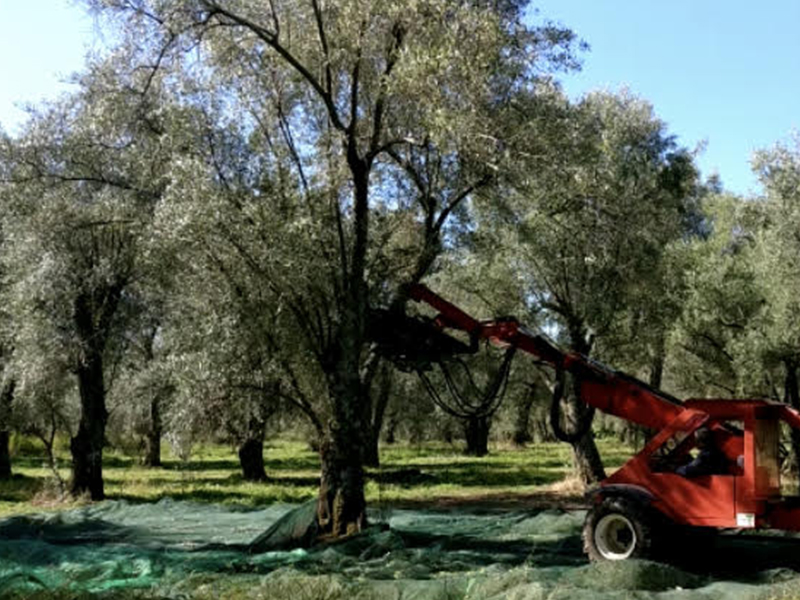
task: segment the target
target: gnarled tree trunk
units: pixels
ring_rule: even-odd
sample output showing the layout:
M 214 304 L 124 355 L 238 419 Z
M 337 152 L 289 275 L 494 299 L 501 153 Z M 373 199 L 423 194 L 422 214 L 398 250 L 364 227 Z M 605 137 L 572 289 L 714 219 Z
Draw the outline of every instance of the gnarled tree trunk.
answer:
M 606 476 L 602 460 L 596 445 L 592 429 L 590 426 L 586 432 L 576 441 L 571 444 L 573 453 L 573 463 L 577 476 L 584 485 L 590 485 L 603 480 Z M 586 411 L 586 407 L 581 400 L 580 381 L 573 377 L 573 391 L 566 400 L 566 413 L 568 420 L 574 423 L 578 423 Z M 570 326 L 571 346 L 573 350 L 588 357 L 591 350 L 592 344 L 588 339 L 582 323 Z
M 267 481 L 267 477 L 265 469 L 263 454 L 263 439 L 249 438 L 239 445 L 238 451 L 243 477 L 246 481 L 257 482 Z
M 362 383 L 362 352 L 364 348 L 364 328 L 366 312 L 366 300 L 365 287 L 353 291 L 349 305 L 343 307 L 343 320 L 332 355 L 332 360 L 325 365 L 328 391 L 331 397 L 332 411 L 320 444 L 321 476 L 317 510 L 317 522 L 320 532 L 326 536 L 339 537 L 360 531 L 366 524 L 366 502 L 364 492 L 364 460 L 367 428 L 369 421 L 369 388 Z M 355 286 L 364 286 L 363 280 L 359 279 Z
M 105 430 L 108 418 L 105 401 L 106 397 L 103 357 L 113 317 L 117 309 L 125 284 L 125 278 L 121 277 L 115 284 L 97 288 L 80 294 L 75 301 L 73 316 L 77 332 L 82 344 L 82 354 L 76 365 L 81 408 L 80 422 L 77 434 L 71 439 L 72 471 L 71 493 L 76 497 L 88 493 L 94 501 L 105 499 L 102 470 L 103 450 L 105 442 Z
M 10 444 L 10 422 L 11 406 L 13 399 L 15 384 L 13 379 L 3 386 L 0 392 L 0 480 L 6 480 L 11 478 L 12 472 L 12 468 L 9 444 Z
M 268 480 L 266 473 L 263 454 L 263 446 L 266 429 L 266 418 L 260 414 L 251 416 L 248 425 L 245 438 L 239 444 L 238 451 L 243 477 L 246 481 L 259 482 Z
M 154 467 L 161 467 L 161 439 L 163 431 L 163 424 L 161 412 L 161 399 L 159 394 L 154 394 L 150 403 L 150 426 L 146 436 L 146 446 L 144 460 L 143 462 L 145 466 Z
M 89 348 L 77 371 L 81 406 L 81 415 L 78 432 L 71 440 L 72 472 L 71 493 L 76 496 L 89 493 L 91 499 L 96 501 L 104 499 L 104 491 L 102 471 L 102 460 L 106 426 L 108 415 L 106 409 L 102 354 L 95 348 Z
M 464 421 L 464 428 L 466 444 L 465 455 L 481 457 L 488 455 L 488 441 L 491 424 L 491 417 L 487 416 L 472 416 Z
M 536 383 L 530 383 L 526 392 L 516 401 L 515 412 L 514 430 L 512 436 L 512 440 L 515 445 L 522 447 L 534 440 L 530 432 L 530 422 L 531 410 L 535 399 L 536 387 Z
M 372 410 L 371 420 L 366 442 L 364 460 L 365 466 L 376 468 L 380 466 L 380 461 L 379 448 L 381 432 L 383 428 L 384 418 L 391 394 L 392 378 L 389 364 L 383 363 L 380 368 L 378 376 L 378 386 L 377 393 Z
M 161 440 L 163 432 L 162 405 L 163 391 L 160 387 L 155 390 L 151 391 L 150 406 L 150 426 L 147 432 L 145 454 L 143 461 L 144 465 L 150 467 L 161 467 Z M 147 363 L 151 363 L 155 360 L 154 345 L 155 339 L 159 328 L 155 325 L 146 339 L 144 346 L 144 358 Z
M 366 502 L 364 494 L 364 476 L 361 432 L 349 426 L 337 430 L 327 432 L 330 437 L 322 440 L 320 449 L 321 467 L 321 478 L 317 512 L 318 524 L 323 534 L 337 537 L 358 532 L 366 525 Z

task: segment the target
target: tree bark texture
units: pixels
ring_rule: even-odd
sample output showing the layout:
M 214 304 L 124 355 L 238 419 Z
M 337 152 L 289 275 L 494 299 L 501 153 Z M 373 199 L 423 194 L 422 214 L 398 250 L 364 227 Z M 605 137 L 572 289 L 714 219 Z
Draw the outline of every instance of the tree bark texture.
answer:
M 71 493 L 76 496 L 88 493 L 93 501 L 104 500 L 104 491 L 102 471 L 102 460 L 106 425 L 108 417 L 106 409 L 102 354 L 94 349 L 90 349 L 79 367 L 77 372 L 81 405 L 81 415 L 78 432 L 71 440 L 72 468 Z
M 82 355 L 76 364 L 81 410 L 78 432 L 71 440 L 72 468 L 71 494 L 77 496 L 88 493 L 93 501 L 104 500 L 104 491 L 102 469 L 103 450 L 105 442 L 105 430 L 108 418 L 105 401 L 106 397 L 103 356 L 113 317 L 119 304 L 124 284 L 121 279 L 117 284 L 83 293 L 76 298 L 73 316 L 77 332 L 83 348 Z
M 4 385 L 0 393 L 0 480 L 6 480 L 11 478 L 12 472 L 12 465 L 10 453 L 10 417 L 15 385 L 13 380 Z
M 318 525 L 322 536 L 340 537 L 358 532 L 366 525 L 366 504 L 364 492 L 364 459 L 369 417 L 369 391 L 362 383 L 361 376 L 364 322 L 366 297 L 360 293 L 355 293 L 351 305 L 344 308 L 343 322 L 333 354 L 335 358 L 328 364 L 327 375 L 328 388 L 332 402 L 332 413 L 320 445 L 321 479 L 317 510 Z
M 353 236 L 349 262 L 343 249 L 341 258 L 344 264 L 343 297 L 339 304 L 340 324 L 328 359 L 324 360 L 323 369 L 326 374 L 328 392 L 332 403 L 331 416 L 321 443 L 321 480 L 317 506 L 317 522 L 322 536 L 340 537 L 358 532 L 366 525 L 366 504 L 364 492 L 364 463 L 367 429 L 370 424 L 369 382 L 365 385 L 364 359 L 366 322 L 369 305 L 366 278 L 366 266 L 369 237 L 369 182 L 372 158 L 361 157 L 356 129 L 347 132 L 347 163 L 352 175 L 353 189 Z
M 0 481 L 10 479 L 12 475 L 10 449 L 9 450 L 10 440 L 10 435 L 8 431 L 0 431 Z
M 334 537 L 349 535 L 361 531 L 366 524 L 366 503 L 364 495 L 364 474 L 359 440 L 360 434 L 347 427 L 348 431 L 331 432 L 339 438 L 323 440 L 320 453 L 321 463 L 321 480 L 317 508 L 317 520 L 321 533 Z M 344 438 L 349 438 L 356 443 L 348 444 Z
M 576 442 L 572 443 L 573 463 L 576 473 L 582 483 L 587 486 L 603 480 L 606 476 L 602 460 L 596 445 L 592 428 L 590 427 Z M 585 414 L 587 406 L 581 401 L 580 381 L 573 377 L 573 392 L 566 401 L 566 414 L 569 421 L 578 424 Z M 592 344 L 589 342 L 583 324 L 570 327 L 571 343 L 572 349 L 588 357 Z
M 150 403 L 150 427 L 146 436 L 146 450 L 144 460 L 144 465 L 150 467 L 161 467 L 161 441 L 163 430 L 163 424 L 161 412 L 161 399 L 159 394 L 154 394 Z
M 263 439 L 249 438 L 239 445 L 238 452 L 244 480 L 254 482 L 262 482 L 267 480 L 264 462 L 263 451 Z
M 533 441 L 530 429 L 530 422 L 531 410 L 535 399 L 536 385 L 537 384 L 533 383 L 528 385 L 528 390 L 517 401 L 515 407 L 515 413 L 514 430 L 512 436 L 512 440 L 515 445 L 521 447 Z
M 379 449 L 380 443 L 379 439 L 380 433 L 380 429 L 371 429 L 368 434 L 364 451 L 364 465 L 368 467 L 377 468 L 380 466 L 380 456 Z
M 391 394 L 392 380 L 390 368 L 388 364 L 381 364 L 378 380 L 377 392 L 372 409 L 372 416 L 365 448 L 364 462 L 365 466 L 376 468 L 380 466 L 380 456 L 379 451 L 380 439 L 383 426 L 384 418 Z
M 243 477 L 246 481 L 261 482 L 268 479 L 266 474 L 263 453 L 263 447 L 268 415 L 266 413 L 256 412 L 250 416 L 243 438 L 239 444 L 238 451 Z
M 583 484 L 587 486 L 603 480 L 606 476 L 602 460 L 594 440 L 594 436 L 593 432 L 591 429 L 576 442 L 572 444 L 573 454 L 573 462 L 576 473 Z
M 143 464 L 149 467 L 161 467 L 161 440 L 163 432 L 163 421 L 161 412 L 162 392 L 161 387 L 151 391 L 150 406 L 150 426 L 145 439 L 146 446 Z M 144 358 L 147 363 L 151 363 L 155 360 L 154 343 L 158 328 L 154 326 L 151 331 L 151 334 L 147 336 L 144 346 Z
M 396 443 L 397 428 L 399 424 L 399 416 L 396 409 L 390 413 L 388 420 L 385 436 L 385 444 L 392 445 Z
M 488 441 L 491 424 L 491 417 L 483 416 L 474 416 L 464 421 L 464 428 L 466 443 L 465 454 L 471 456 L 481 457 L 488 455 Z
M 593 430 L 590 426 L 585 434 L 571 444 L 573 453 L 573 463 L 576 474 L 582 483 L 587 486 L 603 480 L 606 476 L 602 460 L 595 442 Z M 580 399 L 580 383 L 574 379 L 574 391 L 566 401 L 566 413 L 568 421 L 577 424 L 586 412 L 586 407 Z

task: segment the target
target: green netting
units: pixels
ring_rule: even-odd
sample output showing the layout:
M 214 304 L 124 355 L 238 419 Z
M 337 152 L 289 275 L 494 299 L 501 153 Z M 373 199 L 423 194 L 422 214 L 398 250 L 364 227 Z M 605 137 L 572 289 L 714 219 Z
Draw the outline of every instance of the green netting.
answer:
M 738 600 L 800 597 L 800 539 L 724 537 L 701 555 L 692 556 L 690 544 L 680 551 L 681 567 L 642 561 L 588 564 L 581 550 L 580 532 L 584 516 L 581 512 L 537 511 L 393 510 L 370 515 L 376 525 L 362 535 L 324 547 L 290 549 L 293 539 L 302 538 L 313 516 L 313 506 L 273 506 L 259 512 L 165 500 L 154 504 L 111 502 L 59 514 L 16 517 L 0 520 L 0 596 L 73 598 L 85 593 L 117 597 L 214 598 L 289 598 L 293 600 L 385 598 L 403 600 L 473 599 Z

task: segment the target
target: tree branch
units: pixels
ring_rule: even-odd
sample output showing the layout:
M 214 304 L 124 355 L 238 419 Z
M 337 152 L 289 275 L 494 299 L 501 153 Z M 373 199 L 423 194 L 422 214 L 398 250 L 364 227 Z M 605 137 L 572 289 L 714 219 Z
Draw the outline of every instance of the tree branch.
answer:
M 326 107 L 330 120 L 336 129 L 343 132 L 347 130 L 340 117 L 332 97 L 303 63 L 287 49 L 284 45 L 279 42 L 277 31 L 273 32 L 242 16 L 234 13 L 224 8 L 214 0 L 200 0 L 209 12 L 209 18 L 222 16 L 234 23 L 251 31 L 260 39 L 279 54 L 291 67 L 307 81 L 322 100 Z
M 330 54 L 321 11 L 320 9 L 318 0 L 312 0 L 312 4 L 320 42 L 322 48 L 325 61 L 325 79 L 326 90 L 329 95 L 332 95 L 332 76 L 330 58 Z
M 458 206 L 465 199 L 476 190 L 491 182 L 491 175 L 485 175 L 466 188 L 447 204 L 447 205 L 441 212 L 435 223 L 434 228 L 437 232 L 441 230 L 447 218 Z

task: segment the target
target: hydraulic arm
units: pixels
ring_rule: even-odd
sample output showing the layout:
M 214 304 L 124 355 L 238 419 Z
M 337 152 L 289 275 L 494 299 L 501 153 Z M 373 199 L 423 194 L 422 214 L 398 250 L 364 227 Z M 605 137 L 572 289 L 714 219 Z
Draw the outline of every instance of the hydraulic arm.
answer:
M 579 353 L 565 351 L 557 347 L 544 337 L 530 332 L 514 318 L 506 318 L 484 321 L 479 321 L 423 285 L 416 285 L 409 290 L 412 299 L 429 305 L 439 313 L 433 322 L 438 328 L 462 331 L 470 337 L 472 348 L 480 340 L 488 340 L 495 345 L 504 346 L 512 345 L 519 350 L 526 352 L 551 365 L 559 372 L 571 372 L 581 381 L 581 401 L 604 412 L 652 429 L 662 429 L 676 418 L 684 409 L 680 401 L 631 376 L 614 370 Z

